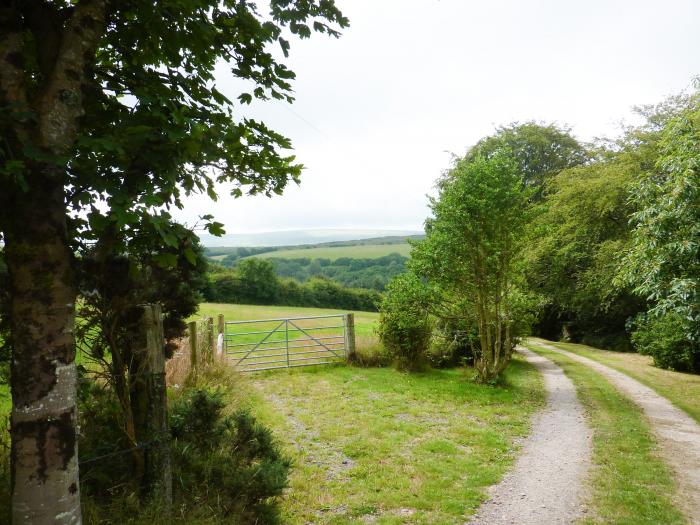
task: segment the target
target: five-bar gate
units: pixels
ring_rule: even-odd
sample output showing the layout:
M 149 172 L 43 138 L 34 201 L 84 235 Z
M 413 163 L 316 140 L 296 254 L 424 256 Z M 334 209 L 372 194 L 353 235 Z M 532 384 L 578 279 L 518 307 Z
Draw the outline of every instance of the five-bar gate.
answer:
M 225 357 L 240 371 L 254 371 L 335 363 L 346 359 L 348 353 L 354 349 L 354 323 L 353 314 L 336 314 L 320 316 L 237 321 L 225 321 L 224 340 Z

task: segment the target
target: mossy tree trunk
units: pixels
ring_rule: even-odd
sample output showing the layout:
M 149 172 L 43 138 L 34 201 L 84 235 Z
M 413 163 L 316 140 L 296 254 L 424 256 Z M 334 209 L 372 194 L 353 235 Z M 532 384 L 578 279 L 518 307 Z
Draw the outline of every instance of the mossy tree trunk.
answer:
M 31 198 L 23 199 L 14 206 L 12 220 L 5 232 L 7 261 L 11 286 L 11 342 L 13 350 L 11 375 L 13 408 L 11 421 L 13 522 L 38 524 L 49 523 L 80 523 L 80 507 L 78 472 L 75 344 L 73 332 L 76 289 L 72 267 L 72 255 L 67 245 L 62 185 L 56 184 L 50 174 L 39 169 L 32 176 L 32 184 L 42 185 L 44 191 Z
M 78 136 L 79 122 L 84 113 L 83 100 L 97 46 L 105 25 L 105 1 L 81 1 L 62 10 L 43 2 L 4 2 L 0 7 L 0 105 L 4 118 L 0 128 L 3 140 L 2 189 L 0 193 L 0 226 L 4 239 L 10 286 L 10 317 L 12 357 L 11 384 L 13 402 L 11 428 L 12 517 L 15 524 L 81 523 L 77 445 L 77 380 L 74 334 L 76 287 L 72 251 L 68 238 L 66 199 L 67 163 Z

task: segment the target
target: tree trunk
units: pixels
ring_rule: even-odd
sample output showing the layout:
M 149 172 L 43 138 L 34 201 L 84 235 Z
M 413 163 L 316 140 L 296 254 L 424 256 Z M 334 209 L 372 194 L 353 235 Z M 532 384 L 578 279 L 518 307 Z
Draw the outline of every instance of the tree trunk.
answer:
M 131 454 L 134 465 L 136 477 L 140 479 L 144 474 L 144 455 L 141 449 L 137 448 L 138 443 L 131 401 L 130 390 L 128 378 L 128 371 L 122 355 L 122 350 L 113 337 L 109 337 L 109 347 L 112 358 L 111 369 L 111 374 L 114 385 L 114 389 L 124 413 L 125 425 L 124 429 L 130 444 L 133 449 Z M 102 327 L 103 331 L 107 327 Z
M 32 187 L 41 187 L 42 191 L 13 203 L 13 215 L 9 219 L 6 230 L 6 259 L 10 277 L 11 297 L 11 333 L 12 355 L 11 382 L 13 404 L 11 422 L 13 523 L 18 524 L 75 524 L 81 522 L 78 473 L 77 424 L 75 345 L 74 334 L 76 288 L 72 267 L 72 256 L 67 240 L 63 187 L 50 172 L 53 167 L 43 166 L 32 172 Z
M 14 524 L 81 523 L 78 473 L 75 340 L 73 331 L 77 290 L 72 269 L 72 252 L 66 227 L 67 211 L 65 205 L 66 164 L 79 131 L 79 120 L 84 114 L 83 93 L 88 84 L 98 42 L 105 30 L 105 0 L 73 2 L 67 10 L 61 4 L 46 2 L 2 2 L 0 13 L 0 104 L 3 108 L 3 150 L 22 167 L 22 177 L 3 177 L 0 222 L 4 237 L 10 284 L 10 311 L 12 356 L 11 383 L 13 402 L 11 428 L 12 515 Z M 39 74 L 30 75 L 25 59 L 33 54 L 24 46 L 28 41 L 35 51 Z

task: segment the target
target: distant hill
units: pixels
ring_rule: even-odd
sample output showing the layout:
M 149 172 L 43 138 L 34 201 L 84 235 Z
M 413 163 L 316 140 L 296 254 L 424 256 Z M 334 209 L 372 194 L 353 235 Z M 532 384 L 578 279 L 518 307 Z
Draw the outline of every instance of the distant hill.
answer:
M 234 268 L 244 259 L 253 258 L 269 259 L 277 276 L 285 278 L 292 278 L 300 282 L 305 282 L 313 278 L 323 278 L 330 279 L 345 287 L 371 289 L 383 292 L 390 279 L 403 272 L 411 250 L 409 239 L 421 239 L 423 235 L 404 235 L 402 236 L 385 236 L 366 239 L 335 241 L 304 245 L 275 247 L 205 247 L 206 255 L 223 267 Z
M 313 245 L 336 242 L 357 241 L 367 239 L 421 235 L 424 232 L 407 230 L 370 230 L 338 229 L 320 229 L 316 230 L 301 230 L 268 232 L 252 234 L 228 234 L 221 237 L 215 237 L 208 234 L 200 234 L 200 240 L 205 247 L 295 247 L 303 245 Z
M 395 253 L 407 256 L 410 248 L 407 243 L 408 239 L 417 240 L 423 238 L 423 234 L 416 235 L 397 235 L 360 239 L 323 242 L 312 244 L 277 246 L 255 246 L 239 247 L 235 246 L 205 247 L 205 255 L 214 260 L 220 261 L 227 258 L 231 261 L 248 257 L 265 257 L 292 258 L 296 257 L 311 258 L 334 258 L 341 257 L 364 258 L 373 258 Z
M 250 256 L 260 258 L 275 258 L 294 259 L 298 258 L 321 259 L 329 259 L 333 261 L 343 257 L 358 259 L 373 259 L 385 256 L 393 253 L 397 253 L 405 257 L 409 256 L 411 247 L 403 239 L 403 242 L 395 243 L 369 244 L 370 243 L 338 246 L 308 246 L 291 249 L 281 249 Z

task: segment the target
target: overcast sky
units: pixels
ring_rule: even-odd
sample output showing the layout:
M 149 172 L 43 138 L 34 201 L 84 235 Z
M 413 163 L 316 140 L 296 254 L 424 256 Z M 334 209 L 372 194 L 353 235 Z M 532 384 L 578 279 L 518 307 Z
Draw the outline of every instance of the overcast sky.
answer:
M 336 0 L 351 24 L 338 41 L 319 34 L 307 41 L 293 41 L 289 65 L 298 74 L 294 85 L 296 100 L 292 107 L 272 100 L 247 111 L 292 139 L 298 160 L 306 166 L 300 186 L 290 187 L 283 196 L 231 198 L 224 192 L 219 202 L 213 203 L 204 197 L 190 197 L 178 218 L 192 224 L 200 214 L 213 213 L 231 233 L 317 228 L 421 229 L 428 212 L 426 196 L 439 174 L 450 165 L 450 152 L 459 154 L 501 124 L 532 119 L 572 126 L 574 134 L 583 140 L 618 134 L 620 120 L 631 120 L 631 106 L 657 102 L 666 96 L 688 88 L 693 77 L 700 74 L 700 0 Z M 221 89 L 234 99 L 239 92 L 223 68 L 217 78 Z

